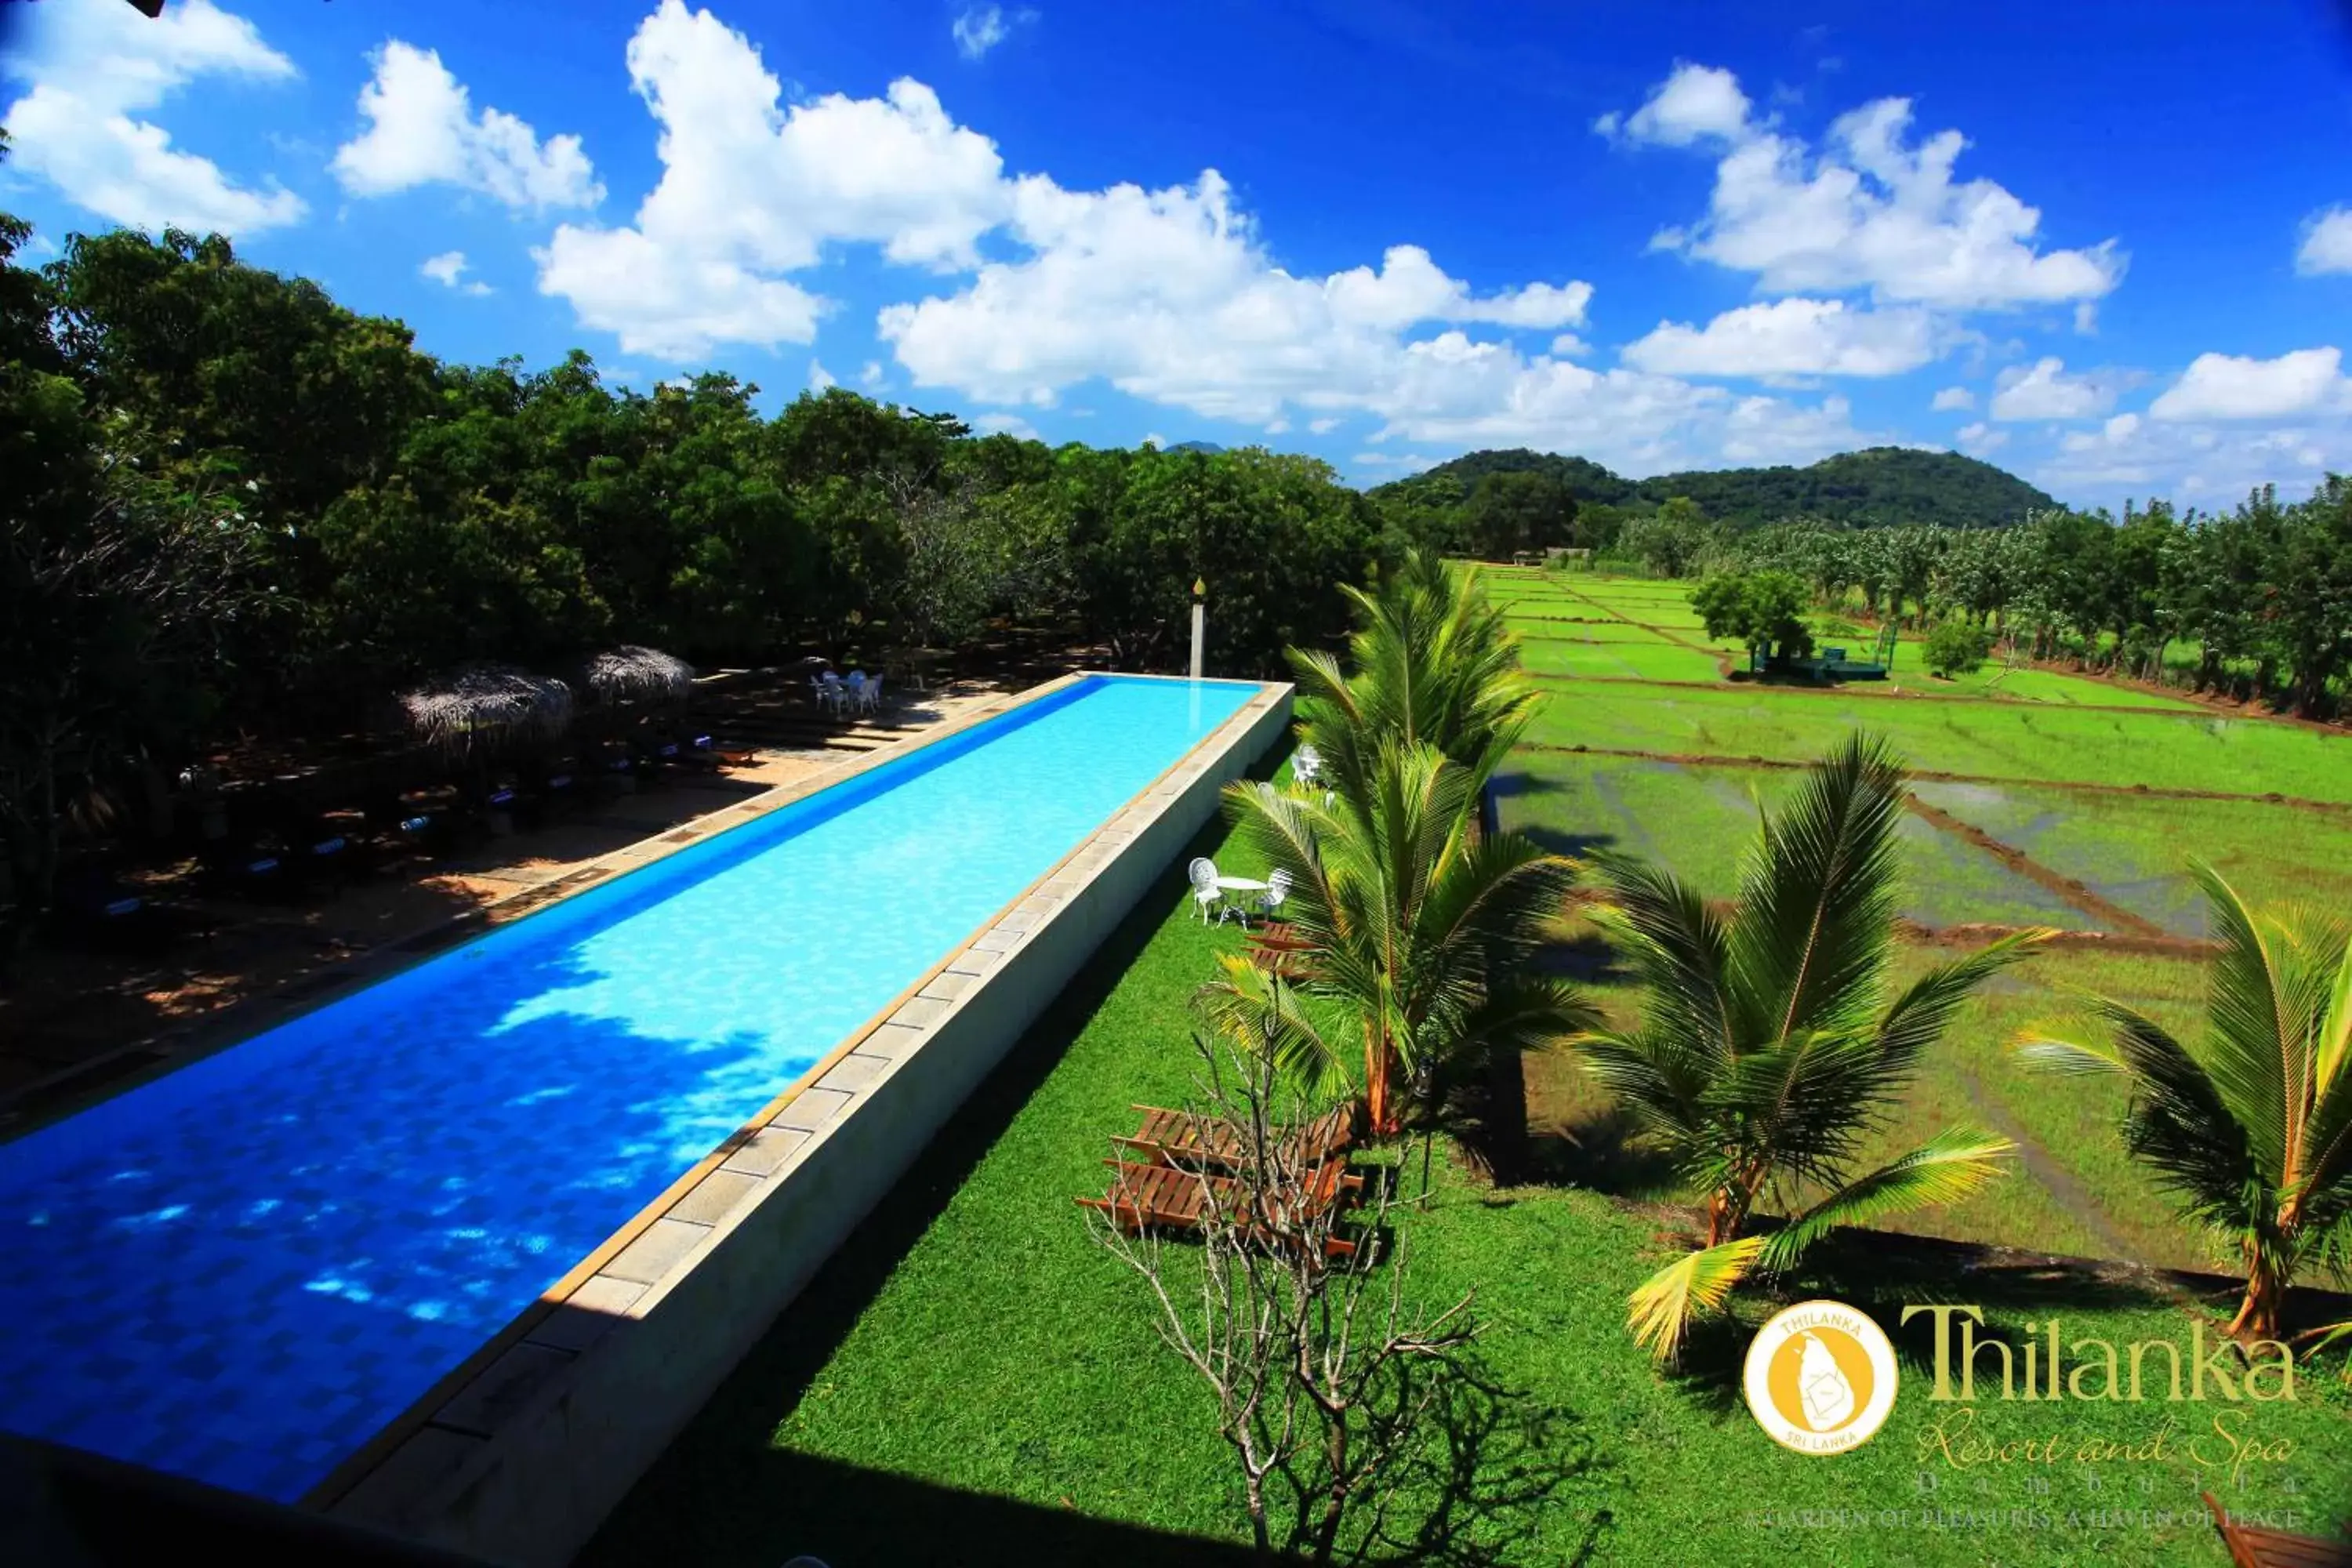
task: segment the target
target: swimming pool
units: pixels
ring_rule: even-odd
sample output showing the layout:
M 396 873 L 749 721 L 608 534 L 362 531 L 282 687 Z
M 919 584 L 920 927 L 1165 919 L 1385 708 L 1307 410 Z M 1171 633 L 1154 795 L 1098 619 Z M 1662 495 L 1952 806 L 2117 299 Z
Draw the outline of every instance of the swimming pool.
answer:
M 0 1426 L 282 1501 L 297 1499 L 689 1168 L 1243 705 L 1254 685 L 1090 677 L 473 942 L 0 1149 Z

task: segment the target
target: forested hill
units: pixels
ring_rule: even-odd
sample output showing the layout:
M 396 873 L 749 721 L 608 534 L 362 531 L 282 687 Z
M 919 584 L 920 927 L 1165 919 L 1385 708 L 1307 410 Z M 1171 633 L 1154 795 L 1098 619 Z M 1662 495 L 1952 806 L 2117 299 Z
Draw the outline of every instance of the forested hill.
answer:
M 1855 523 L 1938 523 L 1958 527 L 2017 522 L 2030 510 L 2056 507 L 2053 498 L 1995 466 L 1958 454 L 1884 447 L 1835 456 L 1804 468 L 1780 467 L 1687 471 L 1633 481 L 1585 458 L 1516 449 L 1478 451 L 1370 491 L 1375 500 L 1398 500 L 1441 508 L 1459 504 L 1490 473 L 1536 471 L 1556 479 L 1582 506 L 1597 502 L 1639 509 L 1686 496 L 1710 519 L 1747 526 L 1801 514 Z

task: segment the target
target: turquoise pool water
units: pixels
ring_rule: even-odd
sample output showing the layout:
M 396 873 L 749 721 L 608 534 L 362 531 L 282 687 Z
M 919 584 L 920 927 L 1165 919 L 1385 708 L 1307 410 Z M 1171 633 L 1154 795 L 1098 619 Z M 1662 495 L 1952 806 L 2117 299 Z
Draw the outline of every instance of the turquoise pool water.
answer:
M 883 766 L 473 942 L 0 1149 L 0 1426 L 281 1501 L 298 1498 L 705 1154 L 1238 709 L 1255 687 L 1096 677 Z

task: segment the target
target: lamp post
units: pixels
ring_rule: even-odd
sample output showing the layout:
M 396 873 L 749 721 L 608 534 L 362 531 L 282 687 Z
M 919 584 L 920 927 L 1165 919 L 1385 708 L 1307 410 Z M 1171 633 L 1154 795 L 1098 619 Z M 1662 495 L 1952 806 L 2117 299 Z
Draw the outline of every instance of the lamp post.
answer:
M 1192 680 L 1197 682 L 1202 678 L 1202 666 L 1204 634 L 1204 579 L 1197 577 L 1193 588 L 1191 629 L 1192 634 L 1189 675 Z

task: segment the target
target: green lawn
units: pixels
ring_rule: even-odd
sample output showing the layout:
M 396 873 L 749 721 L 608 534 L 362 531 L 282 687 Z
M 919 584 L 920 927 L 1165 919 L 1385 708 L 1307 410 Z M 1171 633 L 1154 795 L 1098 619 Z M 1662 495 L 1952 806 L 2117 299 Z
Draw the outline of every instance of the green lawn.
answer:
M 768 1568 L 800 1552 L 844 1563 L 1218 1561 L 1206 1544 L 1114 1532 L 1110 1521 L 1232 1542 L 1244 1534 L 1234 1484 L 1201 1384 L 1160 1345 L 1140 1285 L 1091 1240 L 1071 1197 L 1101 1188 L 1108 1135 L 1132 1126 L 1131 1100 L 1181 1100 L 1191 1080 L 1185 1000 L 1239 933 L 1199 926 L 1173 869 L 1082 982 L 1060 1001 L 618 1510 L 582 1561 L 591 1564 L 696 1563 Z M 1863 1449 L 1828 1460 L 1788 1454 L 1765 1439 L 1731 1392 L 1744 1329 L 1696 1344 L 1687 1375 L 1662 1377 L 1622 1334 L 1623 1297 L 1659 1262 L 1654 1219 L 1574 1186 L 1491 1192 L 1448 1167 L 1431 1211 L 1400 1216 L 1412 1297 L 1437 1304 L 1475 1289 L 1486 1370 L 1504 1395 L 1490 1462 L 1515 1464 L 1526 1501 L 1470 1522 L 1464 1533 L 1510 1563 L 2188 1563 L 2221 1560 L 2194 1494 L 2210 1486 L 2242 1507 L 2298 1507 L 2315 1519 L 2352 1510 L 2352 1472 L 2339 1462 L 2348 1400 L 2333 1380 L 2306 1374 L 2294 1405 L 2251 1407 L 2249 1428 L 2298 1450 L 2287 1462 L 2253 1467 L 2242 1491 L 2190 1460 L 2178 1433 L 2162 1461 L 2083 1467 L 2071 1455 L 2084 1438 L 2146 1441 L 2163 1417 L 2150 1405 L 1979 1404 L 1976 1431 L 1993 1441 L 2056 1436 L 2066 1463 L 1958 1470 L 1933 1452 L 1924 1333 L 1895 1326 L 1904 1301 L 1977 1302 L 2001 1332 L 2060 1313 L 2069 1338 L 2186 1338 L 2188 1312 L 2143 1290 L 1994 1267 L 1962 1279 L 1878 1247 L 1837 1248 L 1789 1292 L 1832 1295 L 1872 1310 L 1896 1335 L 1907 1369 L 1889 1426 Z M 2043 1214 L 2020 1241 L 2072 1244 L 2062 1216 Z M 2179 1405 L 2180 1422 L 2220 1458 L 2204 1406 Z M 2163 1510 L 2101 1527 L 2096 1509 Z M 1790 1510 L 1846 1510 L 1835 1531 Z M 1993 1523 L 1919 1510 L 1997 1510 Z M 1403 1499 L 1406 1515 L 1426 1512 L 1432 1492 Z

